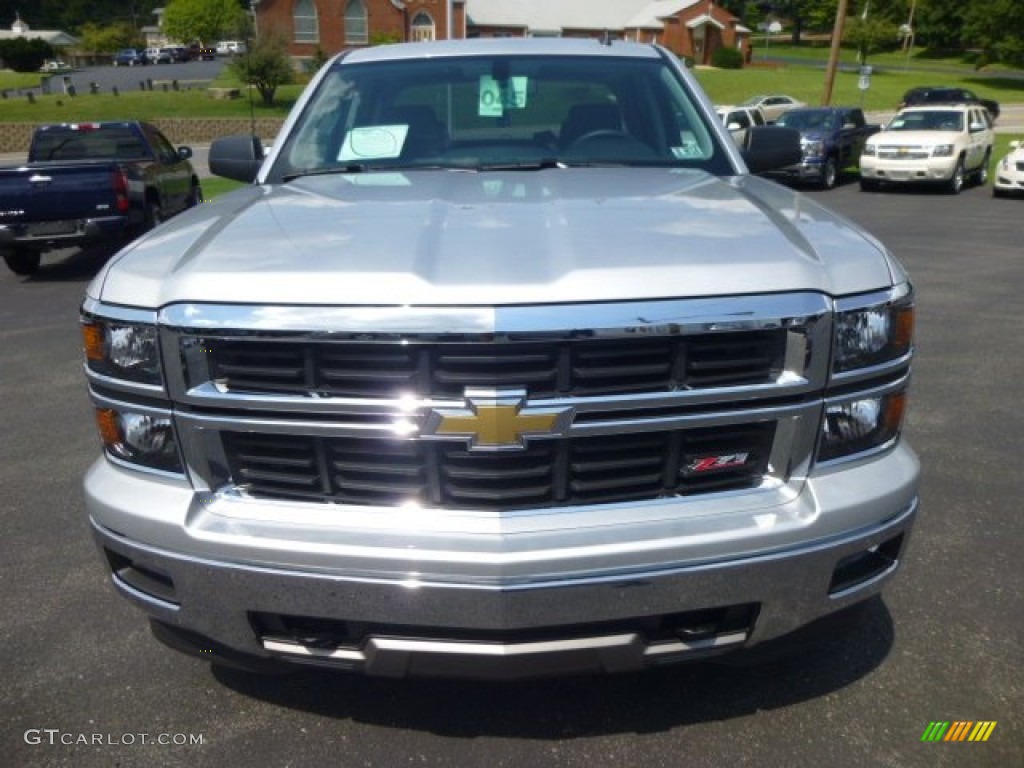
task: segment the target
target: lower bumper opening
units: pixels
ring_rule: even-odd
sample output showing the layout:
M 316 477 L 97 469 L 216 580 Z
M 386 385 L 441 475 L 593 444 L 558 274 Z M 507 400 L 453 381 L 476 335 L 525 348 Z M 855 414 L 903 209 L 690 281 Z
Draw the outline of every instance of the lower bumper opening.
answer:
M 862 587 L 891 572 L 897 568 L 905 536 L 902 533 L 880 544 L 842 558 L 833 571 L 828 592 L 831 598 Z
M 155 599 L 175 605 L 180 604 L 173 580 L 169 575 L 158 569 L 148 565 L 143 565 L 105 547 L 104 551 L 114 579 L 122 585 Z
M 333 665 L 388 676 L 404 676 L 410 674 L 444 674 L 496 677 L 517 677 L 574 671 L 622 671 L 719 653 L 742 646 L 752 634 L 759 609 L 758 604 L 742 604 L 676 614 L 638 618 L 630 620 L 528 630 L 505 631 L 375 624 L 313 617 L 262 613 L 250 613 L 250 621 L 264 649 L 279 658 L 305 663 Z

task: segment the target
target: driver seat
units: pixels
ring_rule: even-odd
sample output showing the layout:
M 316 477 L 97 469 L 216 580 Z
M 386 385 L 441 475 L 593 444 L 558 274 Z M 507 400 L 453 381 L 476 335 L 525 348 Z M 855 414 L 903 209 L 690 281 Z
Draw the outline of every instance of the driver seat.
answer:
M 624 120 L 618 104 L 606 103 L 588 103 L 578 104 L 571 107 L 560 129 L 559 136 L 559 142 L 563 149 L 567 147 L 582 136 L 598 130 L 625 131 Z

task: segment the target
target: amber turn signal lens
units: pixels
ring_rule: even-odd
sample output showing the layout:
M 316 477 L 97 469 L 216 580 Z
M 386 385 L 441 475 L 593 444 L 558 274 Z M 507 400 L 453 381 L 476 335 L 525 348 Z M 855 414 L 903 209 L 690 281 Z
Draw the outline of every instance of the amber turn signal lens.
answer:
M 915 322 L 915 310 L 913 305 L 898 308 L 896 312 L 895 311 L 893 340 L 894 344 L 897 348 L 905 351 L 909 350 L 913 341 Z
M 96 408 L 96 422 L 104 445 L 108 447 L 113 447 L 123 442 L 124 438 L 121 428 L 117 412 L 110 409 Z
M 83 323 L 81 327 L 83 336 L 85 356 L 88 360 L 95 361 L 103 361 L 105 356 L 105 336 L 103 327 L 94 323 Z

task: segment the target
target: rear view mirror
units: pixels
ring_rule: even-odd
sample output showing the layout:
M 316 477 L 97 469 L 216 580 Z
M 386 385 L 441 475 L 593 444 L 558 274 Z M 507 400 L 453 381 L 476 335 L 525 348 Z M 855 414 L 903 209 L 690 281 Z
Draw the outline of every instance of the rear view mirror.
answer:
M 254 181 L 264 158 L 264 152 L 259 138 L 252 135 L 236 135 L 215 139 L 211 144 L 208 161 L 211 172 L 215 175 L 243 182 L 250 182 Z
M 771 125 L 773 126 L 755 126 L 748 130 L 740 152 L 751 174 L 784 168 L 800 162 L 802 158 L 801 135 L 797 129 Z

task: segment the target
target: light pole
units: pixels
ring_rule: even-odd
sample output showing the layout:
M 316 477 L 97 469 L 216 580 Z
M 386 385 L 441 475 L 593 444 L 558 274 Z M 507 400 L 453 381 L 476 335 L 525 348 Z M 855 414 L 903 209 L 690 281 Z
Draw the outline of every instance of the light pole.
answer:
M 822 104 L 826 106 L 831 103 L 832 94 L 836 70 L 838 66 L 841 42 L 847 9 L 847 0 L 838 0 L 838 4 L 831 43 L 830 54 L 826 72 L 825 88 L 822 100 Z

